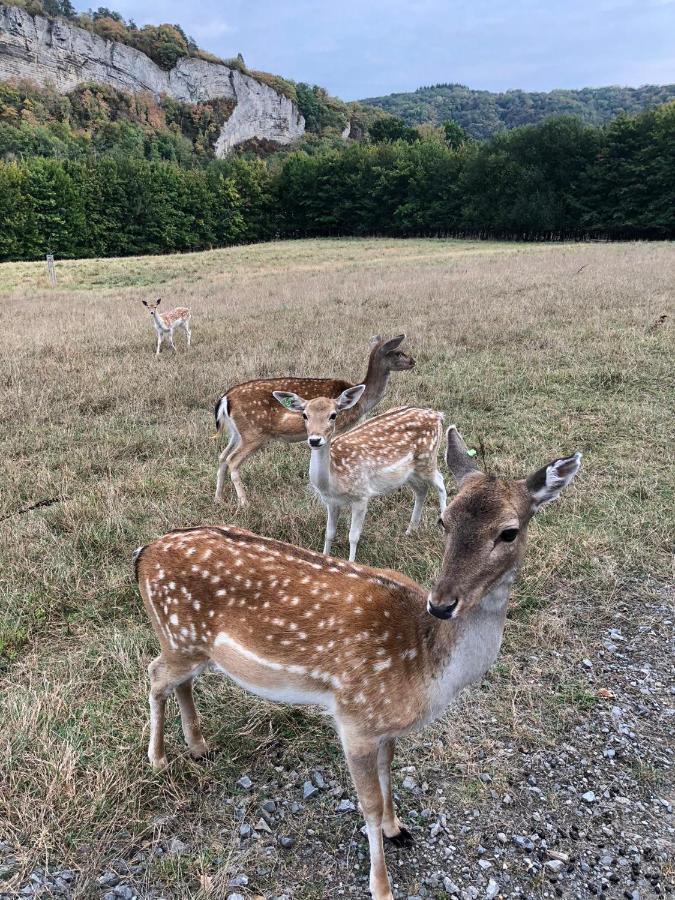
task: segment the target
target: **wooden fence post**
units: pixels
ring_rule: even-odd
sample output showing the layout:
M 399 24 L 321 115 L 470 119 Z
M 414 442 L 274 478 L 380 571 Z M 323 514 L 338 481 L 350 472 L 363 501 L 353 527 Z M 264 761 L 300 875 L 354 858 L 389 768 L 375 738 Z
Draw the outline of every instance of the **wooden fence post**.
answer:
M 56 286 L 56 276 L 54 260 L 53 254 L 47 254 L 46 257 L 47 269 L 50 282 L 51 286 Z

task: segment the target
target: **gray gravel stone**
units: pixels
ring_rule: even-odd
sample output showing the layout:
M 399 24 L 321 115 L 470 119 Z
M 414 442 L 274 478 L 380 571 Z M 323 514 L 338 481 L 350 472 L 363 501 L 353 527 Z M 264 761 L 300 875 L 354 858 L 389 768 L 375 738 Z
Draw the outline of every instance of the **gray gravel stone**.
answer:
M 185 852 L 188 848 L 187 844 L 175 837 L 171 839 L 169 846 L 169 852 L 179 855 Z
M 306 800 L 310 799 L 318 795 L 319 789 L 310 781 L 305 781 L 303 787 L 303 799 Z
M 548 871 L 556 874 L 560 872 L 564 867 L 564 863 L 560 860 L 552 859 L 545 862 L 545 867 Z

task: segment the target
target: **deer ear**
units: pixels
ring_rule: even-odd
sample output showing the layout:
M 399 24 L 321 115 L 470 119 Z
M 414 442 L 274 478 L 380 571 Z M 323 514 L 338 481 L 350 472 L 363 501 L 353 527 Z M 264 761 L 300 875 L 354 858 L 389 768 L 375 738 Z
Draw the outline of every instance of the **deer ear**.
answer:
M 345 390 L 337 399 L 337 405 L 339 410 L 345 410 L 354 406 L 360 399 L 365 390 L 366 386 L 365 384 L 360 384 Z
M 533 512 L 537 511 L 543 506 L 555 500 L 561 492 L 574 478 L 580 467 L 582 454 L 578 452 L 571 456 L 555 460 L 532 474 L 524 482 L 530 495 Z
M 303 412 L 306 406 L 307 401 L 292 392 L 280 391 L 272 391 L 273 395 L 278 402 L 287 409 L 297 412 Z
M 455 424 L 449 426 L 446 433 L 447 448 L 446 451 L 446 462 L 449 470 L 457 482 L 461 483 L 465 476 L 478 470 Z
M 148 305 L 147 301 L 143 300 L 142 301 L 143 305 L 147 307 L 148 307 Z
M 369 345 L 372 347 L 374 347 L 381 342 L 382 338 L 381 339 L 381 335 L 377 334 L 370 338 Z
M 382 353 L 386 354 L 398 348 L 405 338 L 406 334 L 401 334 L 385 342 L 380 349 Z
M 161 302 L 161 298 L 158 298 L 157 301 L 156 305 L 158 306 Z

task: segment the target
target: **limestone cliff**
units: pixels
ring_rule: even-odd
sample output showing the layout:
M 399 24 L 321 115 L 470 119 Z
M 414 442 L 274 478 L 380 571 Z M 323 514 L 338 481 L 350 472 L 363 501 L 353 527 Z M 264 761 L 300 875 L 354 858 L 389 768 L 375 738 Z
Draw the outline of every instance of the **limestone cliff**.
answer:
M 223 156 L 234 147 L 253 138 L 288 144 L 304 133 L 304 119 L 290 99 L 252 77 L 230 67 L 195 58 L 182 58 L 170 72 L 162 69 L 143 53 L 124 44 L 104 39 L 61 19 L 53 20 L 28 14 L 21 8 L 0 4 L 0 80 L 27 79 L 41 85 L 50 84 L 64 94 L 83 82 L 98 82 L 129 91 L 150 91 L 158 97 L 163 94 L 185 102 L 198 102 L 223 97 L 234 100 L 236 105 L 231 117 L 223 126 L 216 144 L 216 155 Z

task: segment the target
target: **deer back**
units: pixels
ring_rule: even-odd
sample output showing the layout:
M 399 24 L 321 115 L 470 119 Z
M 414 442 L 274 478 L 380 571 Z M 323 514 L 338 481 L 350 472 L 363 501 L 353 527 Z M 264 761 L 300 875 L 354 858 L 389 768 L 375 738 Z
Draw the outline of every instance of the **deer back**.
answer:
M 363 423 L 334 439 L 331 445 L 331 474 L 338 480 L 364 491 L 370 487 L 378 493 L 400 485 L 414 472 L 433 473 L 437 467 L 437 455 L 442 432 L 443 414 L 434 410 L 403 406 L 394 408 Z
M 384 731 L 407 728 L 421 714 L 429 629 L 436 624 L 426 611 L 426 592 L 412 580 L 400 574 L 335 559 L 231 527 L 203 527 L 170 532 L 136 552 L 137 581 L 149 616 L 165 655 L 195 661 L 195 665 L 210 660 L 248 690 L 276 701 L 321 704 L 345 717 Z

